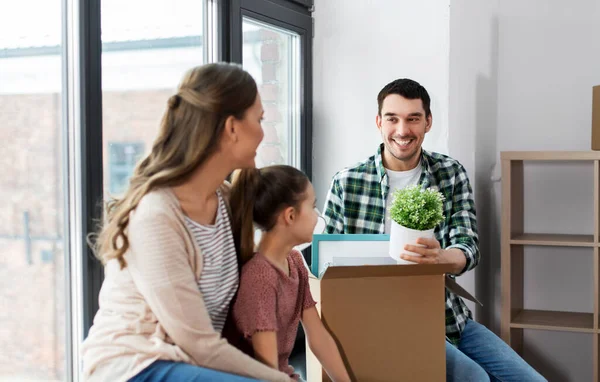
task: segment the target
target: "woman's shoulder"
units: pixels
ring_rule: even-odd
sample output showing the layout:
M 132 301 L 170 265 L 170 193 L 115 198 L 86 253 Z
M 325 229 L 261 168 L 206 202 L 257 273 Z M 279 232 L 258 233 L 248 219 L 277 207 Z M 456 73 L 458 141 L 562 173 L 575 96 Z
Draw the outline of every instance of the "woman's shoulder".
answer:
M 169 213 L 174 213 L 178 210 L 180 210 L 178 201 L 173 192 L 170 188 L 161 188 L 152 191 L 144 195 L 140 200 L 136 209 L 135 210 L 137 214 L 148 214 Z
M 161 188 L 148 193 L 141 198 L 137 206 L 130 215 L 130 228 L 137 226 L 144 226 L 160 224 L 170 224 L 183 220 L 183 215 L 177 199 L 173 193 L 169 188 Z

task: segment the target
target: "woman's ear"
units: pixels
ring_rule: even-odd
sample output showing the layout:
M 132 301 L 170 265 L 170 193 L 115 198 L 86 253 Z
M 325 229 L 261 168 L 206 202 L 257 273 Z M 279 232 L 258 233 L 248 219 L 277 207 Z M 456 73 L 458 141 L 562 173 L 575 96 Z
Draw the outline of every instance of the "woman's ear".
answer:
M 225 121 L 223 134 L 223 138 L 225 138 L 225 142 L 230 142 L 235 143 L 239 140 L 237 129 L 235 116 L 229 116 Z

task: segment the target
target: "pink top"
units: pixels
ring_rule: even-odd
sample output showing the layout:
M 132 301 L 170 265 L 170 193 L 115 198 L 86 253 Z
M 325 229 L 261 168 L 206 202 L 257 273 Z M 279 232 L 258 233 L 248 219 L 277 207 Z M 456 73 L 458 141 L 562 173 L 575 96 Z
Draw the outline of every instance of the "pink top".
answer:
M 289 365 L 288 360 L 294 344 L 298 327 L 302 313 L 306 309 L 312 307 L 316 304 L 310 293 L 308 279 L 308 272 L 304 265 L 300 252 L 294 250 L 287 256 L 290 274 L 286 275 L 281 269 L 273 264 L 264 256 L 258 253 L 244 265 L 241 274 L 240 285 L 237 298 L 233 306 L 233 317 L 238 328 L 250 344 L 252 334 L 261 331 L 275 331 L 277 335 L 277 341 L 279 357 L 279 369 L 292 376 L 293 370 Z

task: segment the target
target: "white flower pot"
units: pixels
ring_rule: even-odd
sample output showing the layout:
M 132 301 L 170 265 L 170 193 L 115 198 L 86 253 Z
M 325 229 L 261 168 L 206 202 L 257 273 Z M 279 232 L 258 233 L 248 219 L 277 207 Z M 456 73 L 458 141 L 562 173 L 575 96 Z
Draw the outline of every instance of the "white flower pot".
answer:
M 418 238 L 435 238 L 434 229 L 423 231 L 416 230 L 404 227 L 392 220 L 389 248 L 389 255 L 399 264 L 415 264 L 414 262 L 405 260 L 399 257 L 404 253 L 415 256 L 422 256 L 418 254 L 404 249 L 405 245 L 409 244 L 412 245 L 423 246 L 416 243 Z

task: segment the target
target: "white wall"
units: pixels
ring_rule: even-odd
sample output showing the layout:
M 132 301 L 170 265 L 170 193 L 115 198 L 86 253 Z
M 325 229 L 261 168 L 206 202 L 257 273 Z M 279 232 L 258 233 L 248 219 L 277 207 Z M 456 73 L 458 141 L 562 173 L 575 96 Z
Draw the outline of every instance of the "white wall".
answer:
M 313 180 L 320 206 L 324 203 L 332 177 L 336 172 L 374 154 L 381 140 L 375 121 L 377 110 L 376 96 L 383 86 L 397 78 L 407 77 L 420 82 L 428 91 L 432 100 L 433 128 L 425 137 L 424 147 L 429 150 L 449 154 L 449 129 L 450 43 L 450 0 L 426 0 L 420 1 L 390 0 L 353 1 L 341 0 L 315 0 L 314 75 Z M 466 161 L 467 171 L 473 170 L 472 143 L 468 150 L 453 150 L 457 159 Z M 476 294 L 475 282 L 476 272 L 468 272 L 457 281 L 467 289 Z M 471 302 L 467 302 L 477 318 L 479 313 Z M 472 140 L 472 134 L 465 137 L 465 141 Z
M 374 122 L 377 92 L 388 82 L 399 77 L 411 77 L 424 85 L 433 96 L 434 132 L 426 142 L 426 148 L 448 153 L 465 164 L 473 183 L 477 206 L 483 259 L 474 279 L 461 281 L 487 304 L 476 317 L 497 332 L 500 324 L 500 152 L 510 150 L 590 150 L 591 87 L 600 83 L 600 3 L 596 0 L 501 0 L 430 0 L 419 2 L 384 0 L 375 1 L 316 0 L 314 54 L 314 181 L 319 200 L 323 201 L 332 175 L 338 170 L 370 155 L 380 141 Z M 525 228 L 530 232 L 591 233 L 591 167 L 582 164 L 552 165 L 526 165 Z M 592 311 L 591 251 L 578 250 L 527 248 L 525 305 L 532 309 Z M 592 379 L 591 355 L 592 335 L 570 333 L 525 331 L 525 358 L 552 380 L 584 381 Z
M 427 88 L 432 98 L 433 130 L 426 136 L 425 148 L 447 154 L 449 43 L 449 0 L 422 0 L 417 2 L 405 0 L 372 0 L 368 1 L 328 0 L 315 0 L 314 77 L 313 178 L 318 200 L 322 206 L 333 175 L 338 171 L 374 154 L 381 141 L 375 123 L 377 108 L 376 97 L 381 88 L 394 79 L 406 77 L 416 80 Z
M 499 330 L 500 304 L 500 183 L 492 180 L 499 177 L 499 152 L 510 150 L 589 150 L 591 129 L 591 87 L 600 83 L 600 3 L 595 0 L 575 0 L 568 2 L 557 0 L 496 0 L 484 2 L 473 0 L 453 0 L 451 5 L 450 32 L 449 154 L 462 160 L 475 177 L 476 198 L 484 261 L 477 274 L 476 287 L 478 295 L 485 295 L 488 302 L 480 317 L 494 330 Z M 525 167 L 525 229 L 530 232 L 569 233 L 591 233 L 592 168 L 583 164 L 565 165 L 530 165 Z M 592 311 L 592 251 L 545 248 L 526 248 L 526 265 L 525 306 L 530 309 Z M 592 381 L 592 336 L 583 334 L 525 331 L 525 357 L 551 380 Z
M 482 261 L 464 285 L 474 291 L 485 307 L 476 309 L 476 317 L 479 322 L 489 325 L 489 313 L 493 305 L 499 307 L 500 300 L 495 301 L 489 297 L 490 285 L 500 281 L 489 282 L 490 245 L 499 246 L 499 230 L 492 224 L 489 205 L 492 201 L 490 196 L 492 170 L 496 161 L 496 141 L 497 57 L 497 32 L 493 29 L 496 25 L 493 17 L 496 9 L 495 1 L 453 0 L 450 7 L 450 64 L 449 109 L 449 154 L 461 162 L 466 168 L 474 189 L 476 205 Z

